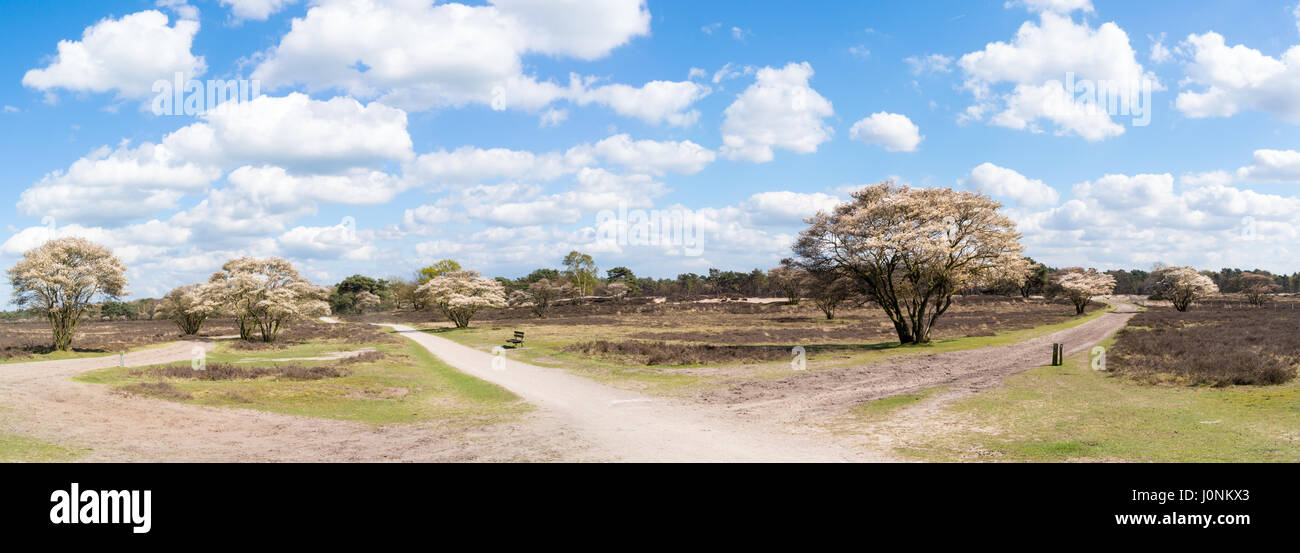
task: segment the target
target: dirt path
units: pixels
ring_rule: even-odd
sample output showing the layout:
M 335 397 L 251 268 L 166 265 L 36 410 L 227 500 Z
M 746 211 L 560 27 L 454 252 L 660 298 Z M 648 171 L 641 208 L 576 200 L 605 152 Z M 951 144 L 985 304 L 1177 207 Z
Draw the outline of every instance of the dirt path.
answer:
M 628 461 L 767 462 L 791 461 L 812 462 L 882 460 L 876 456 L 782 431 L 774 426 L 753 424 L 714 408 L 648 396 L 632 391 L 617 389 L 553 368 L 545 368 L 492 355 L 406 326 L 385 325 L 415 341 L 458 370 L 509 389 L 540 408 L 541 415 L 576 433 L 587 445 L 586 455 L 594 459 Z
M 425 423 L 381 428 L 359 423 L 278 414 L 254 410 L 198 406 L 116 393 L 106 386 L 69 380 L 82 372 L 119 365 L 117 356 L 70 360 L 0 365 L 0 414 L 9 430 L 63 445 L 90 449 L 77 461 L 224 462 L 287 461 L 312 462 L 385 461 L 485 461 L 548 460 L 568 457 L 573 437 L 550 431 L 539 423 L 507 424 L 465 432 Z M 184 342 L 125 355 L 126 366 L 141 366 L 190 360 L 195 349 L 212 350 L 212 342 Z
M 1070 329 L 1015 345 L 885 361 L 864 367 L 809 372 L 776 381 L 740 382 L 725 392 L 700 395 L 697 402 L 657 398 L 614 388 L 556 369 L 539 367 L 506 358 L 494 365 L 492 355 L 408 327 L 387 324 L 460 370 L 514 391 L 540 409 L 523 421 L 464 431 L 427 423 L 386 427 L 241 409 L 198 406 L 116 393 L 107 386 L 71 381 L 79 373 L 118 365 L 119 356 L 0 365 L 0 428 L 64 445 L 87 448 L 83 461 L 306 461 L 310 462 L 582 460 L 601 461 L 860 461 L 889 460 L 888 456 L 842 444 L 810 423 L 867 400 L 942 385 L 971 393 L 995 384 L 1010 374 L 1043 364 L 1053 342 L 1065 342 L 1070 353 L 1084 350 L 1122 326 L 1132 313 L 1115 313 Z M 125 366 L 141 366 L 190 360 L 196 349 L 211 350 L 213 342 L 186 342 L 125 354 Z
M 1138 310 L 1134 305 L 1118 302 L 1116 311 L 1075 327 L 1010 345 L 921 356 L 909 356 L 887 359 L 865 366 L 811 371 L 776 380 L 739 381 L 724 390 L 701 393 L 697 399 L 704 403 L 722 404 L 742 415 L 796 423 L 824 420 L 863 402 L 940 386 L 948 387 L 944 402 L 997 385 L 1007 376 L 1049 363 L 1052 343 L 1064 343 L 1068 356 L 1089 349 L 1125 325 Z

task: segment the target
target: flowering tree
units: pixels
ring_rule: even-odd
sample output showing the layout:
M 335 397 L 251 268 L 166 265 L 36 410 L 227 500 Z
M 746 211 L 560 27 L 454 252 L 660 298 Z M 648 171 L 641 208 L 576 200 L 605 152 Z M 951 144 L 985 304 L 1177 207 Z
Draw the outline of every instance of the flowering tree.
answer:
M 125 266 L 109 249 L 81 238 L 69 237 L 49 241 L 37 248 L 24 252 L 24 258 L 7 271 L 14 296 L 14 301 L 19 307 L 40 310 L 51 323 L 54 350 L 69 351 L 78 324 L 93 300 L 98 297 L 116 299 L 126 292 Z
M 837 206 L 831 213 L 821 212 L 808 220 L 810 227 L 801 233 L 793 248 L 797 258 L 793 265 L 815 272 L 835 272 L 851 280 L 855 288 L 887 312 L 902 344 L 927 343 L 934 323 L 950 306 L 956 291 L 973 284 L 989 282 L 1002 277 L 1001 270 L 1021 257 L 1020 235 L 1015 229 L 1015 223 L 997 211 L 1002 205 L 982 194 L 943 188 L 914 189 L 887 182 L 853 192 L 851 201 Z
M 266 342 L 274 341 L 280 329 L 295 320 L 329 314 L 328 289 L 313 285 L 299 274 L 288 261 L 281 258 L 254 259 L 245 257 L 229 261 L 210 280 L 212 294 L 223 308 L 233 314 L 239 323 L 241 339 L 251 339 L 254 330 L 259 331 L 261 339 Z
M 355 308 L 358 312 L 363 313 L 377 308 L 381 305 L 382 300 L 379 296 L 368 291 L 359 291 L 355 296 Z
M 808 277 L 807 272 L 802 269 L 788 264 L 784 264 L 768 271 L 768 281 L 783 293 L 791 304 L 798 304 L 806 289 Z
M 1178 311 L 1186 311 L 1192 303 L 1219 292 L 1217 285 L 1208 277 L 1199 273 L 1194 268 L 1183 266 L 1162 266 L 1157 268 L 1151 273 L 1152 285 L 1152 298 L 1169 300 Z
M 1116 286 L 1116 279 L 1109 274 L 1099 273 L 1094 269 L 1071 268 L 1057 277 L 1056 282 L 1065 295 L 1075 305 L 1076 313 L 1080 315 L 1085 313 L 1086 306 L 1090 303 L 1093 296 L 1113 293 Z
M 466 328 L 473 316 L 480 310 L 486 308 L 501 308 L 507 306 L 504 288 L 501 283 L 493 279 L 482 277 L 476 271 L 453 271 L 434 278 L 418 288 L 417 294 L 426 299 L 426 304 L 444 314 L 459 328 Z
M 177 287 L 165 295 L 159 307 L 159 311 L 163 317 L 172 321 L 187 335 L 193 335 L 197 334 L 208 317 L 219 311 L 219 305 L 214 294 L 210 292 L 211 285 L 202 284 Z
M 607 295 L 617 301 L 621 301 L 629 295 L 630 291 L 630 287 L 626 284 L 622 282 L 615 282 L 608 284 L 605 291 Z

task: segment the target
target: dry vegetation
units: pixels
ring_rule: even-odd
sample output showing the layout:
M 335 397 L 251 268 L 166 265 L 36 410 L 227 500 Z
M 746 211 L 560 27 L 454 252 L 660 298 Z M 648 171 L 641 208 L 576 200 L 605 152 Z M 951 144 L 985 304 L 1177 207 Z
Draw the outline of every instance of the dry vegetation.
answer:
M 1170 383 L 1219 386 L 1238 385 L 1272 385 L 1285 383 L 1295 378 L 1300 362 L 1300 309 L 1296 302 L 1281 302 L 1261 307 L 1232 307 L 1228 304 L 1207 304 L 1188 312 L 1181 313 L 1169 308 L 1154 307 L 1134 317 L 1128 327 L 1119 332 L 1110 359 L 1116 373 L 1150 383 Z
M 354 318 L 398 320 L 438 331 L 442 336 L 484 349 L 503 344 L 512 330 L 525 330 L 527 338 L 523 359 L 545 364 L 563 358 L 565 365 L 583 359 L 625 366 L 729 365 L 789 361 L 793 345 L 805 347 L 810 361 L 832 354 L 837 358 L 898 344 L 895 329 L 881 310 L 870 304 L 841 310 L 835 320 L 828 320 L 810 301 L 795 305 L 784 302 L 709 301 L 655 302 L 645 297 L 621 301 L 556 305 L 545 318 L 536 318 L 526 307 L 484 311 L 474 320 L 475 328 L 451 330 L 428 313 L 386 313 Z M 970 337 L 980 337 L 1075 320 L 1074 308 L 1064 301 L 1028 300 L 998 296 L 957 297 L 951 309 L 936 324 L 932 336 L 937 342 Z
M 143 320 L 139 321 L 87 321 L 80 324 L 72 340 L 73 351 L 79 353 L 98 353 L 105 354 L 186 339 L 173 322 L 162 320 Z M 0 324 L 0 362 L 20 361 L 52 353 L 51 331 L 49 323 L 42 319 Z M 208 337 L 237 334 L 233 320 L 212 320 L 205 325 L 200 335 Z

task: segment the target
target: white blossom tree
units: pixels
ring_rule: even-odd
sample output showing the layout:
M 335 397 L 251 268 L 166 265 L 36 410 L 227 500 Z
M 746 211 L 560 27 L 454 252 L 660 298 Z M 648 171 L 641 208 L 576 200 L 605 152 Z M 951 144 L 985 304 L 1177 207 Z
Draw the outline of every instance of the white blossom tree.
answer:
M 53 349 L 61 351 L 69 351 L 78 324 L 95 298 L 115 299 L 126 293 L 125 266 L 109 249 L 81 238 L 70 237 L 55 239 L 24 253 L 23 259 L 7 271 L 14 296 L 14 303 L 23 308 L 31 308 L 39 311 L 50 321 L 53 337 Z
M 299 274 L 292 264 L 281 258 L 254 259 L 245 257 L 228 261 L 222 269 L 210 277 L 210 290 L 217 302 L 239 322 L 241 339 L 251 339 L 254 330 L 259 331 L 261 339 L 266 342 L 274 341 L 280 330 L 292 321 L 329 314 L 328 288 L 313 285 Z
M 1114 276 L 1098 272 L 1094 269 L 1070 268 L 1056 278 L 1056 284 L 1060 287 L 1064 294 L 1074 305 L 1078 315 L 1084 314 L 1087 306 L 1091 301 L 1092 297 L 1112 293 L 1117 285 Z
M 1020 258 L 1022 250 L 1014 222 L 998 211 L 1002 205 L 982 194 L 943 188 L 914 189 L 886 182 L 853 192 L 851 201 L 837 206 L 831 213 L 821 212 L 808 220 L 810 227 L 802 232 L 794 246 L 794 265 L 815 272 L 837 272 L 852 281 L 857 290 L 885 310 L 903 344 L 929 343 L 933 323 L 950 308 L 955 292 L 976 283 L 991 282 L 1004 276 L 1002 269 Z
M 1181 266 L 1162 266 L 1157 268 L 1151 273 L 1152 287 L 1152 297 L 1158 299 L 1169 300 L 1177 310 L 1181 312 L 1186 311 L 1192 303 L 1219 292 L 1217 285 L 1208 277 L 1201 274 L 1191 267 Z
M 211 284 L 194 284 L 176 288 L 167 293 L 159 304 L 159 312 L 162 317 L 172 321 L 187 335 L 197 335 L 207 318 L 220 310 L 214 294 L 210 292 Z
M 435 277 L 419 287 L 415 293 L 425 299 L 428 306 L 440 312 L 455 324 L 457 328 L 465 328 L 476 313 L 484 308 L 503 308 L 507 305 L 504 287 L 499 281 L 481 276 L 476 271 L 454 271 Z
M 605 293 L 610 297 L 617 301 L 621 301 L 628 296 L 630 292 L 630 288 L 627 284 L 620 282 L 614 282 L 606 286 Z
M 363 290 L 357 293 L 355 297 L 355 307 L 359 313 L 363 313 L 378 308 L 381 304 L 383 300 L 379 296 L 368 291 Z

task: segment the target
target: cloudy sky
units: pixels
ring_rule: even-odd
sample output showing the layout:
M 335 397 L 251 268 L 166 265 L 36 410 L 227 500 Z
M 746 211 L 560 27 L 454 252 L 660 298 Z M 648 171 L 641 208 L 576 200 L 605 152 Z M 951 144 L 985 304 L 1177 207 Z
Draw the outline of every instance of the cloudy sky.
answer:
M 1019 223 L 1029 255 L 1053 265 L 1147 268 L 1157 260 L 1212 269 L 1230 265 L 1294 273 L 1300 266 L 1300 11 L 1294 0 L 1142 2 L 1095 0 L 964 0 L 920 2 L 521 0 L 457 3 L 416 0 L 65 0 L 3 4 L 5 55 L 0 61 L 0 158 L 4 165 L 0 265 L 52 236 L 82 235 L 109 245 L 128 265 L 133 297 L 157 296 L 174 286 L 201 280 L 229 257 L 278 255 L 290 258 L 318 283 L 332 283 L 350 274 L 405 275 L 437 259 L 452 258 L 489 275 L 518 276 L 538 267 L 555 267 L 571 248 L 590 252 L 602 268 L 625 264 L 641 276 L 774 266 L 787 252 L 802 218 L 845 199 L 853 188 L 885 180 L 983 191 L 1000 200 Z M 703 233 L 697 248 L 617 238 L 601 211 L 688 214 Z M 184 110 L 212 99 L 183 86 L 192 80 L 201 85 L 242 81 L 250 95 L 212 110 Z M 163 86 L 180 78 L 181 102 Z

